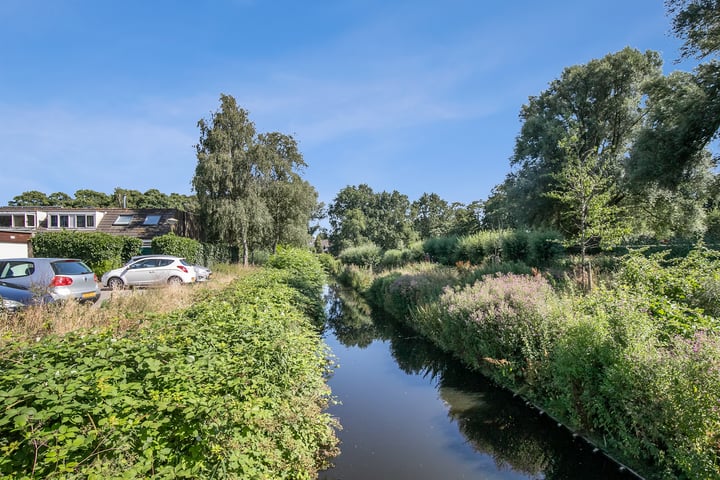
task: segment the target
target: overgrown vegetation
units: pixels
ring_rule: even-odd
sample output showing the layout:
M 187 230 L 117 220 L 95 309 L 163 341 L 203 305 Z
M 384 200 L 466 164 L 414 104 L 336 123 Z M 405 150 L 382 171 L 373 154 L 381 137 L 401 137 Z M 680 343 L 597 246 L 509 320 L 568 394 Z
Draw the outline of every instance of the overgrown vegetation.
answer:
M 557 232 L 550 230 L 522 231 L 499 230 L 495 231 L 484 231 L 465 236 L 454 236 L 430 238 L 422 242 L 415 242 L 407 248 L 384 250 L 373 244 L 366 244 L 347 248 L 341 251 L 338 258 L 344 265 L 352 265 L 373 270 L 398 268 L 422 260 L 448 265 L 466 264 L 479 265 L 488 263 L 497 264 L 504 262 L 522 263 L 530 267 L 548 266 L 560 258 L 565 252 L 561 235 Z
M 135 326 L 118 329 L 111 324 L 61 335 L 49 335 L 36 342 L 8 338 L 0 348 L 0 405 L 0 476 L 16 478 L 314 478 L 336 451 L 334 421 L 323 411 L 330 399 L 324 376 L 328 373 L 327 350 L 304 312 L 314 309 L 310 291 L 321 292 L 320 264 L 299 253 L 300 261 L 289 262 L 292 252 L 287 250 L 271 269 L 255 270 L 215 292 L 204 288 L 196 291 L 193 305 L 169 314 L 138 314 Z M 304 296 L 292 287 L 307 270 Z
M 454 267 L 425 263 L 384 272 L 355 285 L 371 284 L 363 290 L 368 300 L 440 347 L 507 387 L 523 394 L 564 423 L 585 434 L 631 466 L 652 478 L 720 478 L 720 345 L 718 316 L 720 297 L 716 295 L 720 255 L 699 245 L 685 258 L 669 259 L 667 254 L 644 255 L 638 251 L 619 259 L 614 277 L 586 295 L 572 288 L 573 283 L 560 282 L 536 270 L 523 272 L 524 264 L 503 262 L 505 273 L 493 273 L 490 263 L 480 268 L 460 265 Z

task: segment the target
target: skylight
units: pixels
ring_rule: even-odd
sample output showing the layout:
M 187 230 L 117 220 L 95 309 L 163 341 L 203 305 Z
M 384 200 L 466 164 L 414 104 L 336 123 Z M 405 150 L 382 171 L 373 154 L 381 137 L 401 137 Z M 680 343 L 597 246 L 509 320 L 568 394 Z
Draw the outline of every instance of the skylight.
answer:
M 160 215 L 147 215 L 144 220 L 143 225 L 158 225 L 161 217 Z
M 119 215 L 114 222 L 113 225 L 129 225 L 133 218 L 133 215 Z

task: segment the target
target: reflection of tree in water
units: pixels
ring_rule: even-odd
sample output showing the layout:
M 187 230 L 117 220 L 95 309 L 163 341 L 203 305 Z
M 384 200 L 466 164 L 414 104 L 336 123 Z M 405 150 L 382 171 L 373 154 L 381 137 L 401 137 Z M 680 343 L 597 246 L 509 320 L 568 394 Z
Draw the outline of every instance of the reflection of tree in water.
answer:
M 377 336 L 377 332 L 370 315 L 370 308 L 364 300 L 351 290 L 342 290 L 332 285 L 326 295 L 326 317 L 327 325 L 333 332 L 338 341 L 347 347 L 367 348 Z
M 375 317 L 377 329 L 392 341 L 390 346 L 393 357 L 404 372 L 430 378 L 437 386 L 440 396 L 448 408 L 448 416 L 457 423 L 459 430 L 476 451 L 492 456 L 498 468 L 518 471 L 535 478 L 551 480 L 589 479 L 625 479 L 632 478 L 631 474 L 619 472 L 617 466 L 578 441 L 574 441 L 571 435 L 546 416 L 540 416 L 511 393 L 496 386 L 480 374 L 470 371 L 451 356 L 442 352 L 429 342 L 407 331 L 388 319 Z

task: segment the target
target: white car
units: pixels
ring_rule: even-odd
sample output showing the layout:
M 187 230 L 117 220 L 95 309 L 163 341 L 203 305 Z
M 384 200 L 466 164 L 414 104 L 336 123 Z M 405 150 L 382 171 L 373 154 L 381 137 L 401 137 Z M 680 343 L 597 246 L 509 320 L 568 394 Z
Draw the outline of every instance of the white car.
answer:
M 207 281 L 211 278 L 212 274 L 212 270 L 210 268 L 200 265 L 193 265 L 196 273 L 196 282 L 202 282 Z
M 164 255 L 145 256 L 132 260 L 122 267 L 108 272 L 103 275 L 101 281 L 104 286 L 115 289 L 122 288 L 126 286 L 152 286 L 191 283 L 196 282 L 196 273 L 194 267 L 183 258 Z

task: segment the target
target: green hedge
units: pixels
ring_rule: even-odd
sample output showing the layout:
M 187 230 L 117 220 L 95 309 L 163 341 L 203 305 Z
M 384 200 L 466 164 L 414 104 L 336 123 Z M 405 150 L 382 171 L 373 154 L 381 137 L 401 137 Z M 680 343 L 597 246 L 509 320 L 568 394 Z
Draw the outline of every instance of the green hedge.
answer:
M 190 238 L 177 236 L 171 233 L 153 238 L 151 244 L 153 253 L 159 254 L 172 255 L 185 258 L 190 263 L 197 263 L 202 244 L 196 240 Z
M 117 236 L 99 232 L 83 232 L 63 230 L 58 232 L 42 232 L 33 237 L 31 241 L 34 257 L 41 257 L 77 258 L 85 262 L 99 277 L 107 271 L 120 266 L 132 257 L 140 253 L 142 245 L 142 240 L 133 237 Z
M 238 280 L 225 290 L 209 296 L 186 311 L 164 316 L 141 330 L 117 337 L 111 332 L 70 334 L 62 338 L 50 337 L 31 345 L 7 344 L 0 349 L 0 475 L 4 478 L 182 478 L 313 479 L 337 451 L 334 419 L 324 412 L 329 400 L 327 348 L 303 312 L 310 302 L 289 285 L 307 270 L 316 270 L 308 258 L 288 270 L 266 269 Z
M 362 245 L 348 248 L 341 251 L 338 257 L 343 264 L 348 265 L 353 265 L 361 267 L 373 268 L 379 264 L 382 258 L 382 252 L 381 248 L 373 244 Z

